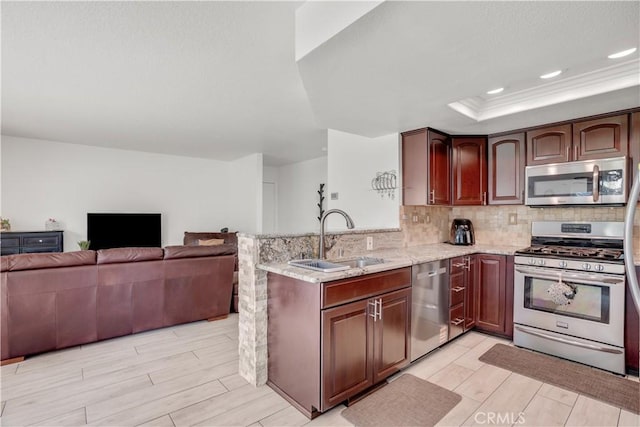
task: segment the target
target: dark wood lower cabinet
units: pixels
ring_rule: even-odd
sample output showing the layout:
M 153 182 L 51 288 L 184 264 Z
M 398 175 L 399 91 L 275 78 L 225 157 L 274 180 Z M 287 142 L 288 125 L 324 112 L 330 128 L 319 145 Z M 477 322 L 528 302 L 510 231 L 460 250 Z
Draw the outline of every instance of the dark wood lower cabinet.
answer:
M 271 273 L 268 276 L 268 384 L 310 418 L 366 390 L 407 366 L 410 361 L 411 268 L 404 268 L 321 284 L 307 282 Z
M 477 263 L 476 259 L 477 255 L 468 255 L 450 259 L 450 291 L 449 340 L 459 335 L 474 327 L 476 323 L 476 315 L 477 303 L 476 299 L 478 276 Z
M 373 339 L 372 324 L 369 317 L 368 300 L 364 300 L 322 311 L 322 353 L 323 406 L 329 408 L 364 390 L 373 384 Z
M 373 341 L 374 345 L 373 356 L 373 383 L 378 383 L 408 365 L 410 360 L 410 322 L 411 288 L 407 288 L 380 296 L 381 315 L 379 320 L 373 321 Z
M 512 292 L 507 292 L 506 270 L 507 266 L 507 260 L 505 255 L 477 254 L 478 271 L 477 302 L 476 329 L 487 332 L 501 335 L 508 336 L 513 327 L 512 322 L 513 299 Z M 508 286 L 513 287 L 513 280 Z M 511 319 L 508 325 L 507 317 Z M 511 294 L 510 300 L 506 295 Z M 510 316 L 506 316 L 509 311 Z
M 353 396 L 382 381 L 408 364 L 410 359 L 409 338 L 409 313 L 411 289 L 407 288 L 397 291 L 388 293 L 372 298 L 325 310 L 322 314 L 322 354 L 323 408 L 329 408 Z

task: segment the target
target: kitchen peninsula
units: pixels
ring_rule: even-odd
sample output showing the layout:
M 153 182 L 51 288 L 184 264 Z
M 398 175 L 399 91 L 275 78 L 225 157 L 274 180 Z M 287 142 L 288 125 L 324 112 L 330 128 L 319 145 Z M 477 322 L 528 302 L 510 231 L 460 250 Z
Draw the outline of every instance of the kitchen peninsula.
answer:
M 317 235 L 277 235 L 261 236 L 239 235 L 240 273 L 240 373 L 255 384 L 263 384 L 269 380 L 272 385 L 307 415 L 314 416 L 314 410 L 325 410 L 347 398 L 358 390 L 366 388 L 368 380 L 345 393 L 340 393 L 337 389 L 323 404 L 319 404 L 320 352 L 317 343 L 314 347 L 315 353 L 306 352 L 313 361 L 316 380 L 312 390 L 285 391 L 266 377 L 275 365 L 267 356 L 269 343 L 267 319 L 275 315 L 266 313 L 273 309 L 268 287 L 275 281 L 300 284 L 292 287 L 315 297 L 316 311 L 311 305 L 301 304 L 289 299 L 291 309 L 307 319 L 306 324 L 298 323 L 300 330 L 313 329 L 320 335 L 320 321 L 330 315 L 329 310 L 343 310 L 357 299 L 361 300 L 356 304 L 367 306 L 371 298 L 377 299 L 380 306 L 379 316 L 385 315 L 386 303 L 391 303 L 394 319 L 408 315 L 410 300 L 410 266 L 426 262 L 480 253 L 498 255 L 505 259 L 524 246 L 493 245 L 455 246 L 444 243 L 435 243 L 402 248 L 401 232 L 394 230 L 371 230 L 343 233 L 328 237 L 332 247 L 327 258 L 337 259 L 332 254 L 339 252 L 344 252 L 343 260 L 363 255 L 385 259 L 384 263 L 330 273 L 312 271 L 290 266 L 286 262 L 291 259 L 300 258 L 299 253 L 312 254 L 318 242 Z M 388 351 L 383 360 L 400 360 L 388 366 L 381 362 L 371 381 L 378 382 L 408 364 L 408 321 L 407 317 L 404 338 L 392 338 L 395 348 Z M 335 296 L 332 303 L 327 285 L 352 285 L 352 289 L 345 291 L 352 296 Z M 360 245 L 367 235 L 372 236 L 378 244 L 379 250 L 368 251 Z M 324 293 L 325 312 L 322 316 L 319 308 L 321 288 Z M 304 402 L 295 402 L 299 393 L 305 394 Z M 295 366 L 308 362 L 298 358 Z M 310 372 L 302 366 L 295 372 Z M 291 354 L 299 355 L 298 349 L 291 349 Z M 370 287 L 379 290 L 359 292 Z M 269 349 L 269 353 L 274 357 L 278 353 Z M 302 340 L 299 345 L 309 348 Z M 500 266 L 506 271 L 506 262 Z M 307 381 L 298 381 L 301 386 Z

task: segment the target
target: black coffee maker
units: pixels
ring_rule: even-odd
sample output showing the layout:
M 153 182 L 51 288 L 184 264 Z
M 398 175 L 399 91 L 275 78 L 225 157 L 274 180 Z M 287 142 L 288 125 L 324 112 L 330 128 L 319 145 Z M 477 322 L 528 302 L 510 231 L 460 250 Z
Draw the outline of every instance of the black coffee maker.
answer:
M 475 243 L 474 232 L 472 222 L 468 219 L 463 219 L 457 218 L 452 221 L 450 233 L 449 243 L 456 245 L 472 245 Z

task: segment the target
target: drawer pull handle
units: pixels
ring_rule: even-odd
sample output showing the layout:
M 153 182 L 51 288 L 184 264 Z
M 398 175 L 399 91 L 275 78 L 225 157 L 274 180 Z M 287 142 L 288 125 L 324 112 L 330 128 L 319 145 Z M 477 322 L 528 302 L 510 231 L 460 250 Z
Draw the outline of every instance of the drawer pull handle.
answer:
M 453 326 L 457 326 L 464 322 L 464 319 L 458 318 L 454 319 L 456 320 L 451 321 L 451 323 Z
M 451 290 L 457 293 L 458 292 L 464 291 L 463 290 L 466 288 L 464 287 L 456 287 Z

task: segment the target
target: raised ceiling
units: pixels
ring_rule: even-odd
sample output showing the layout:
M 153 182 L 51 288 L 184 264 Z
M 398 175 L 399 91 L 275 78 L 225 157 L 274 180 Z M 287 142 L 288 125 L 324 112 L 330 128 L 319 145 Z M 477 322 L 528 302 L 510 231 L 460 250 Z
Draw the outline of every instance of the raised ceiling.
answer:
M 640 45 L 640 2 L 395 2 L 383 3 L 296 62 L 294 48 L 296 2 L 2 2 L 2 134 L 31 138 L 225 160 L 235 159 L 256 152 L 264 153 L 267 164 L 278 165 L 318 157 L 326 143 L 327 127 L 372 137 L 429 125 L 453 133 L 491 133 L 605 112 L 640 106 L 639 85 L 479 122 L 452 110 L 447 104 L 474 97 L 486 97 L 485 91 L 504 85 L 505 93 L 546 84 L 538 79 L 539 74 L 557 69 L 565 70 L 560 80 L 612 66 L 607 54 Z M 621 60 L 637 65 L 638 52 Z

